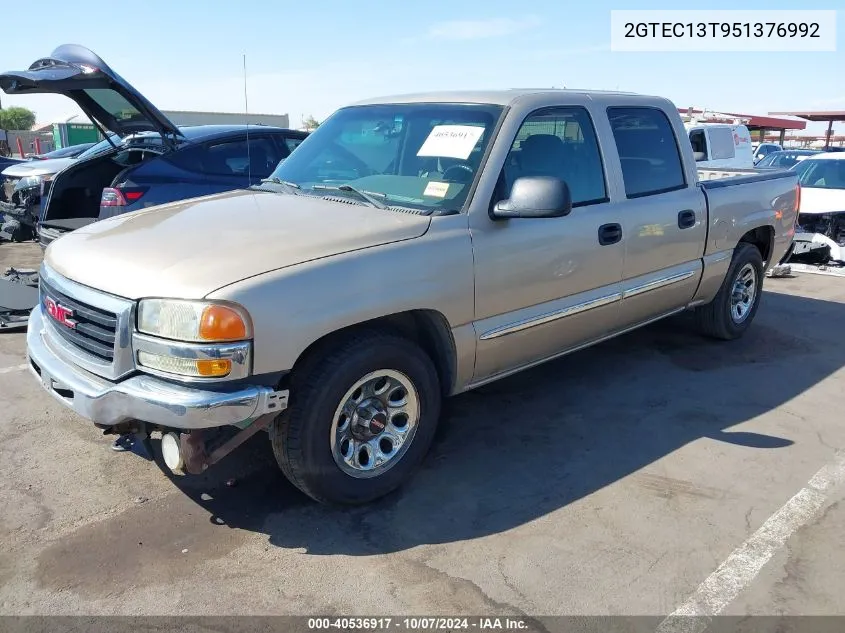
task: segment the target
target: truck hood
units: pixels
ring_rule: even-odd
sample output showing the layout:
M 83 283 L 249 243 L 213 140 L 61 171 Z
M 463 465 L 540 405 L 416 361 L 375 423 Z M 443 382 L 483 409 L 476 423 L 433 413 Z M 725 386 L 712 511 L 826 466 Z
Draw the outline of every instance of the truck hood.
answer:
M 801 186 L 799 214 L 815 214 L 837 212 L 845 212 L 845 189 L 835 189 Z
M 51 243 L 45 254 L 45 263 L 58 273 L 79 283 L 125 298 L 164 297 L 201 298 L 222 287 L 252 276 L 316 259 L 422 236 L 429 227 L 430 217 L 300 195 L 251 191 L 234 191 L 160 206 L 100 221 L 67 234 Z
M 66 167 L 74 163 L 78 159 L 72 158 L 61 158 L 54 159 L 27 161 L 8 167 L 2 171 L 2 176 L 14 178 L 32 176 L 54 175 Z

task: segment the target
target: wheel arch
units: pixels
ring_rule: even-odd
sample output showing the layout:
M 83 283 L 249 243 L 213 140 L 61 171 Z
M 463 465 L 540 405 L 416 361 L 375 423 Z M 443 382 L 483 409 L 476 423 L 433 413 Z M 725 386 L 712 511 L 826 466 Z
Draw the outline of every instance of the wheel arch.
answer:
M 403 337 L 418 345 L 431 358 L 437 372 L 442 394 L 449 395 L 454 391 L 457 375 L 457 354 L 455 341 L 447 319 L 440 311 L 429 309 L 412 309 L 356 323 L 328 333 L 313 342 L 303 350 L 294 363 L 290 373 L 283 379 L 283 383 L 288 383 L 291 375 L 307 370 L 308 365 L 321 357 L 330 349 L 339 344 L 341 340 L 365 331 L 390 332 Z
M 768 267 L 771 263 L 770 258 L 774 249 L 775 231 L 771 225 L 762 225 L 748 231 L 740 237 L 739 243 L 749 243 L 757 247 L 760 252 L 764 262 L 764 268 Z

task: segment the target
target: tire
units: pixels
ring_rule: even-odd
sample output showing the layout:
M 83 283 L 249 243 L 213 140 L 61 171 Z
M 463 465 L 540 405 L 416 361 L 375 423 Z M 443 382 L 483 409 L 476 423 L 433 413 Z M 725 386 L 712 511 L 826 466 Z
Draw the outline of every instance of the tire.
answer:
M 406 482 L 420 466 L 431 445 L 440 416 L 441 394 L 437 372 L 430 358 L 422 349 L 401 336 L 378 332 L 364 332 L 353 335 L 303 363 L 291 377 L 289 406 L 269 428 L 274 455 L 283 473 L 300 490 L 319 502 L 343 505 L 363 504 L 388 494 Z M 402 385 L 407 385 L 404 408 L 386 408 L 387 400 L 401 402 Z M 386 387 L 380 383 L 380 377 L 386 379 Z M 375 396 L 380 388 L 387 391 Z
M 721 340 L 733 340 L 741 337 L 750 326 L 756 314 L 762 294 L 764 276 L 762 256 L 757 247 L 750 243 L 740 242 L 734 252 L 730 267 L 716 296 L 710 303 L 695 309 L 694 314 L 697 327 L 704 335 Z M 741 274 L 747 279 L 753 273 L 754 281 L 753 295 L 748 302 L 744 301 L 732 302 L 733 292 Z M 739 304 L 747 305 L 747 310 L 742 313 Z

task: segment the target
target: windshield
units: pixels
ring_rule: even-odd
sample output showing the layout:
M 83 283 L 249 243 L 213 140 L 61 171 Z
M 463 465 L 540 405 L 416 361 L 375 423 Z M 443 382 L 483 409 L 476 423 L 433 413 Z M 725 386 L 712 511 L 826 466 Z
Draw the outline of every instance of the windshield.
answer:
M 845 160 L 829 159 L 807 159 L 797 164 L 793 169 L 799 172 L 799 182 L 802 187 L 832 189 L 845 189 Z
M 107 140 L 102 140 L 85 151 L 78 156 L 79 159 L 85 159 L 99 154 L 113 147 L 111 143 Z M 114 144 L 119 146 L 121 142 L 121 138 L 115 134 L 111 134 L 110 139 Z
M 430 211 L 460 211 L 466 200 L 469 190 L 479 171 L 481 161 L 502 110 L 501 106 L 458 104 L 421 104 L 360 105 L 341 109 L 324 122 L 286 159 L 278 165 L 271 178 L 297 186 L 303 193 L 361 198 L 348 190 L 348 186 L 376 197 L 388 205 L 404 206 Z

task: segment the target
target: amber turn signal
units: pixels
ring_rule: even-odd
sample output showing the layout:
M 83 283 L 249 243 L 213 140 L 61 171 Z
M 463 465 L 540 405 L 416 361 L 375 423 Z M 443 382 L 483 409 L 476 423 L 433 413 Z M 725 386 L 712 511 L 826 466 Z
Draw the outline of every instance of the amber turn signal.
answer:
M 239 341 L 247 338 L 247 327 L 242 316 L 232 308 L 222 305 L 209 305 L 203 310 L 200 322 L 199 337 L 204 340 L 211 341 Z
M 231 370 L 232 364 L 231 360 L 227 359 L 214 359 L 212 360 L 197 360 L 196 365 L 197 373 L 203 377 L 223 377 L 229 374 Z

